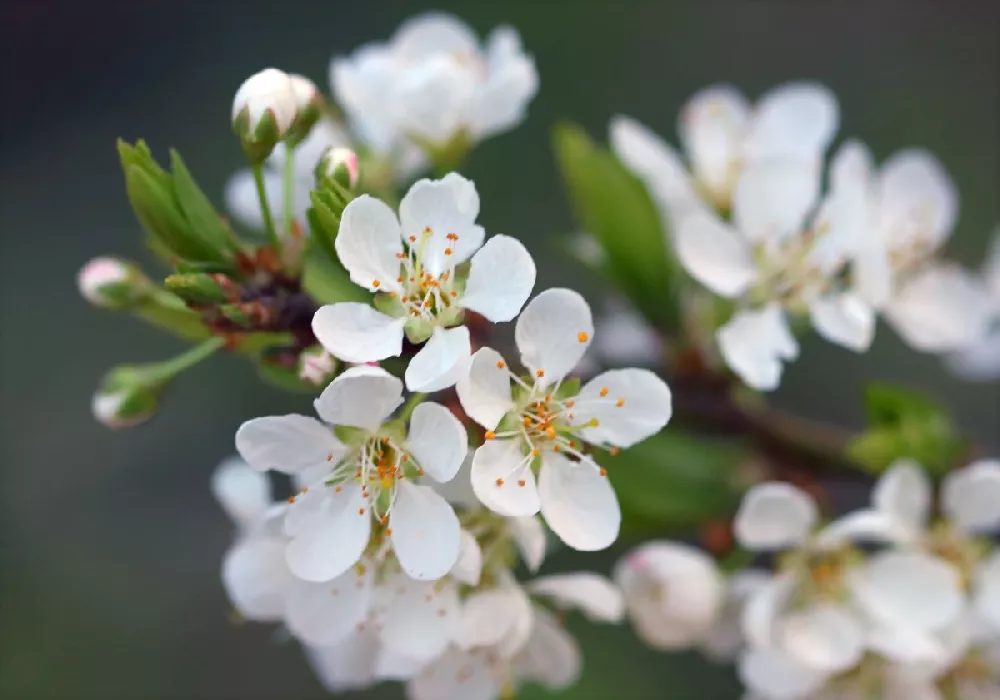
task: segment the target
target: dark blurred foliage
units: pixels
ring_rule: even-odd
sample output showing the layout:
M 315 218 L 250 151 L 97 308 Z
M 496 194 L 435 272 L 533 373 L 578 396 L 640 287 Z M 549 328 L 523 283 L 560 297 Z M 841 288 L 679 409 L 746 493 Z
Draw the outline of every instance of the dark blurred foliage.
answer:
M 125 200 L 114 147 L 116 137 L 145 137 L 160 155 L 175 145 L 208 192 L 217 193 L 242 159 L 228 124 L 231 95 L 243 78 L 269 64 L 304 73 L 325 84 L 329 56 L 387 36 L 402 19 L 428 6 L 417 3 L 224 0 L 201 2 L 7 0 L 0 7 L 0 121 L 0 401 L 0 696 L 13 699 L 323 698 L 297 649 L 263 626 L 233 626 L 218 578 L 219 561 L 230 539 L 229 524 L 210 498 L 206 484 L 213 465 L 232 451 L 232 431 L 248 416 L 310 410 L 306 400 L 262 387 L 250 366 L 234 358 L 216 357 L 175 384 L 155 422 L 134 431 L 114 434 L 91 421 L 88 401 L 100 375 L 115 362 L 156 360 L 181 348 L 179 343 L 120 317 L 90 309 L 76 296 L 74 273 L 92 255 L 114 251 L 151 265 Z M 598 300 L 595 285 L 560 255 L 553 238 L 572 227 L 548 147 L 550 125 L 571 117 L 602 138 L 611 114 L 632 114 L 673 140 L 676 113 L 690 93 L 713 81 L 731 81 L 753 96 L 786 79 L 821 79 L 840 96 L 844 135 L 861 136 L 881 158 L 900 147 L 921 144 L 939 155 L 956 180 L 964 203 L 952 252 L 969 265 L 981 259 L 988 233 L 999 218 L 1000 3 L 911 0 L 714 0 L 685 4 L 646 0 L 594 1 L 441 2 L 483 32 L 504 21 L 516 25 L 538 62 L 542 88 L 522 128 L 482 145 L 466 171 L 480 187 L 485 227 L 521 237 L 538 257 L 542 283 L 574 285 Z M 1000 398 L 997 385 L 962 385 L 949 378 L 935 359 L 911 353 L 884 327 L 872 352 L 862 358 L 819 341 L 808 341 L 775 400 L 791 411 L 856 427 L 861 424 L 861 388 L 871 377 L 909 383 L 939 396 L 980 441 L 997 448 Z M 697 700 L 729 700 L 739 696 L 731 674 L 690 656 L 666 657 L 640 647 L 628 631 L 570 623 L 579 631 L 588 663 L 587 679 L 565 697 Z M 621 549 L 596 556 L 555 554 L 547 568 L 608 567 Z M 385 689 L 379 697 L 399 697 L 398 689 Z

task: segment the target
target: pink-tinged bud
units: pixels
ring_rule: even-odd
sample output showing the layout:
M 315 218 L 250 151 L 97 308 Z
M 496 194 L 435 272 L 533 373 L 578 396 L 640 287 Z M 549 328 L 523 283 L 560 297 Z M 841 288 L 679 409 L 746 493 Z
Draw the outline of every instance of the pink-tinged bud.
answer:
M 232 109 L 232 117 L 234 128 L 246 153 L 256 162 L 260 162 L 270 154 L 274 147 L 286 134 L 295 122 L 298 112 L 298 103 L 294 83 L 287 74 L 274 68 L 268 68 L 248 78 L 240 87 L 235 96 Z
M 83 297 L 96 306 L 116 310 L 128 309 L 143 300 L 149 292 L 149 281 L 137 267 L 118 259 L 107 257 L 98 257 L 89 262 L 78 272 L 77 279 L 78 287 Z
M 360 174 L 359 162 L 357 155 L 353 150 L 342 147 L 332 147 L 326 151 L 320 161 L 319 169 L 322 176 L 333 180 L 348 189 L 356 188 Z
M 302 352 L 300 359 L 299 379 L 318 386 L 324 386 L 332 377 L 337 367 L 337 362 L 335 358 L 323 349 Z

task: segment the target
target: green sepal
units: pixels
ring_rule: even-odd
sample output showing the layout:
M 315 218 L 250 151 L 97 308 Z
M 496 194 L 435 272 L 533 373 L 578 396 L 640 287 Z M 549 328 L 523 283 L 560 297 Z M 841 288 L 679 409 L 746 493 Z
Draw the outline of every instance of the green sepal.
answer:
M 164 284 L 167 289 L 186 301 L 197 304 L 215 304 L 230 301 L 230 291 L 217 280 L 214 275 L 202 273 L 171 274 L 165 279 Z
M 323 251 L 322 244 L 316 244 L 311 237 L 306 252 L 303 276 L 303 287 L 314 299 L 323 304 L 347 301 L 369 302 L 371 298 L 370 292 L 354 284 L 335 256 L 331 257 Z
M 579 377 L 570 377 L 562 381 L 554 395 L 555 398 L 559 400 L 563 400 L 570 398 L 579 394 L 581 388 L 582 382 Z
M 640 312 L 659 329 L 670 330 L 679 328 L 680 314 L 678 287 L 683 279 L 677 262 L 667 244 L 666 227 L 645 187 L 606 149 L 596 146 L 579 126 L 565 122 L 555 128 L 553 135 L 553 144 L 559 168 L 579 223 L 602 247 L 606 256 L 604 264 L 612 281 L 624 292 Z
M 217 256 L 223 260 L 231 260 L 237 249 L 237 245 L 230 230 L 191 175 L 178 152 L 171 148 L 170 153 L 174 190 L 178 204 L 188 223 L 190 233 L 200 238 L 205 250 L 211 252 L 211 257 L 202 255 L 201 260 L 215 260 Z
M 358 444 L 368 435 L 367 431 L 361 428 L 338 425 L 333 428 L 335 437 L 345 445 L 349 446 Z
M 473 145 L 473 140 L 469 131 L 463 128 L 458 131 L 445 143 L 436 143 L 414 134 L 408 134 L 407 138 L 418 145 L 427 155 L 431 161 L 433 170 L 436 175 L 442 176 L 454 171 L 463 164 Z

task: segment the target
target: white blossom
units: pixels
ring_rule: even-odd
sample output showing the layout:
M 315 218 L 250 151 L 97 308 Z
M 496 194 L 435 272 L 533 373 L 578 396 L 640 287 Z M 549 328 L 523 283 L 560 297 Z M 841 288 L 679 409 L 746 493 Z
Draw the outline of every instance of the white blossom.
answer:
M 473 182 L 453 173 L 440 180 L 422 180 L 413 185 L 401 202 L 399 218 L 385 203 L 365 195 L 353 200 L 345 209 L 335 245 L 339 257 L 354 283 L 379 294 L 375 308 L 363 303 L 343 302 L 321 307 L 312 321 L 316 338 L 335 356 L 349 362 L 370 362 L 400 355 L 405 334 L 412 343 L 427 342 L 406 366 L 405 381 L 410 391 L 433 392 L 452 386 L 466 371 L 471 350 L 468 328 L 461 325 L 465 310 L 473 311 L 496 323 L 514 319 L 527 299 L 535 282 L 535 264 L 523 245 L 514 238 L 497 234 L 484 243 L 485 230 L 475 223 L 479 212 L 479 197 Z M 456 268 L 469 260 L 468 276 L 461 276 Z
M 298 103 L 294 85 L 289 75 L 275 68 L 268 68 L 255 74 L 243 82 L 235 95 L 232 107 L 232 119 L 235 123 L 243 115 L 247 118 L 248 130 L 252 135 L 265 118 L 273 120 L 279 140 L 288 130 L 294 121 L 298 111 Z
M 984 336 L 946 358 L 948 366 L 958 377 L 973 381 L 982 381 L 1000 378 L 1000 226 L 994 233 L 990 252 L 981 271 L 981 278 L 989 291 L 992 309 L 993 322 L 990 331 Z
M 587 444 L 601 447 L 626 448 L 658 432 L 668 422 L 672 411 L 670 390 L 654 373 L 640 369 L 611 370 L 598 375 L 580 389 L 564 381 L 586 352 L 594 331 L 590 308 L 578 293 L 559 288 L 544 291 L 528 303 L 517 322 L 514 335 L 523 366 L 530 372 L 526 380 L 512 373 L 500 353 L 485 347 L 474 355 L 467 375 L 456 386 L 464 411 L 487 430 L 485 443 L 475 451 L 471 473 L 472 487 L 483 505 L 504 516 L 529 516 L 541 512 L 550 528 L 571 548 L 588 551 L 606 548 L 617 538 L 621 517 L 618 501 L 603 469 L 584 451 Z
M 669 542 L 649 542 L 633 550 L 617 563 L 614 570 L 614 578 L 624 597 L 630 621 L 641 639 L 654 648 L 665 650 L 675 650 L 693 647 L 706 639 L 718 621 L 725 594 L 725 584 L 713 560 L 701 551 L 685 545 Z
M 733 203 L 735 189 L 743 170 L 761 161 L 776 158 L 798 160 L 818 175 L 823 156 L 839 125 L 839 112 L 836 98 L 826 87 L 812 83 L 790 83 L 772 89 L 751 106 L 737 89 L 728 85 L 714 85 L 699 91 L 683 107 L 678 123 L 678 130 L 685 157 L 650 130 L 629 117 L 616 116 L 610 124 L 610 142 L 618 158 L 643 180 L 673 231 L 689 213 L 714 209 L 728 211 Z
M 237 448 L 250 465 L 260 470 L 273 469 L 292 474 L 308 471 L 317 480 L 292 499 L 284 525 L 286 534 L 291 538 L 285 553 L 292 572 L 306 581 L 324 582 L 345 575 L 369 547 L 373 520 L 388 540 L 405 573 L 416 579 L 435 580 L 450 571 L 459 554 L 459 523 L 450 505 L 429 486 L 417 482 L 425 475 L 441 483 L 452 479 L 459 468 L 467 452 L 467 437 L 461 424 L 446 408 L 434 403 L 419 404 L 411 414 L 408 434 L 399 424 L 387 421 L 402 399 L 402 382 L 378 367 L 352 367 L 332 382 L 315 402 L 316 411 L 327 424 L 306 416 L 292 415 L 259 418 L 243 423 L 236 436 Z M 350 429 L 346 444 L 337 437 L 330 425 Z
M 413 158 L 404 152 L 415 141 L 441 147 L 461 136 L 474 142 L 512 128 L 523 119 L 528 103 L 537 91 L 538 79 L 533 59 L 524 53 L 517 32 L 508 26 L 494 29 L 483 48 L 469 27 L 453 16 L 434 12 L 414 17 L 400 26 L 390 41 L 365 44 L 349 57 L 334 58 L 330 70 L 334 96 L 348 116 L 352 129 L 369 149 L 382 157 L 403 153 L 396 158 Z

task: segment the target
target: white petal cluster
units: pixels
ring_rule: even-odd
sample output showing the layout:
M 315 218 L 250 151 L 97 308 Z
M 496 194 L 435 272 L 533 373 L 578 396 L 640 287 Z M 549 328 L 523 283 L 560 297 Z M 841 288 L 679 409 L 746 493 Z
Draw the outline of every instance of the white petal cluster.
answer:
M 956 697 L 992 697 L 998 679 L 994 656 L 1000 641 L 1000 552 L 986 535 L 1000 531 L 1000 462 L 980 461 L 946 477 L 939 494 L 940 518 L 930 522 L 932 488 L 918 465 L 905 461 L 895 464 L 876 485 L 871 508 L 851 513 L 817 530 L 818 509 L 806 494 L 788 484 L 772 483 L 757 486 L 747 494 L 735 522 L 736 537 L 747 550 L 779 552 L 777 572 L 767 581 L 753 583 L 741 613 L 745 647 L 739 658 L 739 672 L 752 697 L 762 700 L 803 700 L 865 697 L 867 693 L 886 698 L 947 697 L 947 689 L 967 687 L 969 692 Z M 872 553 L 858 548 L 859 542 L 882 545 Z
M 643 369 L 618 369 L 601 373 L 582 386 L 564 380 L 583 357 L 593 337 L 594 329 L 590 308 L 579 293 L 556 287 L 543 292 L 530 301 L 516 322 L 515 338 L 522 365 L 529 373 L 525 379 L 513 373 L 502 356 L 492 348 L 482 348 L 473 355 L 467 375 L 455 387 L 465 413 L 487 430 L 485 443 L 474 452 L 471 473 L 472 488 L 480 501 L 494 512 L 507 516 L 529 516 L 541 512 L 550 528 L 571 548 L 587 551 L 605 549 L 617 539 L 621 518 L 617 498 L 604 470 L 589 453 L 589 447 L 624 449 L 660 431 L 672 414 L 671 391 L 654 373 Z
M 1000 378 L 1000 226 L 994 232 L 990 252 L 982 268 L 980 276 L 983 283 L 989 291 L 990 304 L 992 311 L 992 325 L 985 335 L 951 354 L 947 358 L 948 367 L 959 377 L 972 381 L 986 381 Z
M 518 33 L 511 27 L 499 27 L 492 32 L 483 46 L 468 26 L 454 16 L 435 12 L 414 17 L 400 26 L 389 41 L 365 44 L 348 57 L 336 57 L 329 68 L 335 98 L 347 115 L 352 129 L 367 147 L 378 154 L 404 153 L 416 143 L 442 147 L 459 136 L 474 142 L 511 129 L 524 119 L 527 106 L 539 87 L 533 59 L 523 51 Z
M 784 365 L 800 353 L 791 321 L 807 317 L 815 331 L 829 341 L 858 353 L 867 350 L 873 340 L 877 314 L 881 313 L 905 341 L 918 350 L 937 353 L 963 349 L 982 339 L 995 312 L 982 281 L 955 265 L 939 261 L 936 255 L 951 233 L 957 213 L 957 197 L 950 179 L 933 155 L 913 148 L 891 156 L 877 172 L 866 146 L 851 140 L 832 157 L 827 174 L 828 191 L 822 192 L 823 158 L 839 126 L 838 102 L 825 87 L 800 82 L 773 89 L 752 106 L 730 86 L 712 86 L 695 95 L 683 109 L 678 128 L 686 159 L 646 128 L 626 117 L 617 117 L 611 124 L 611 143 L 617 155 L 644 182 L 672 232 L 672 244 L 689 275 L 714 294 L 733 301 L 732 317 L 715 332 L 720 357 L 747 385 L 763 391 L 778 387 Z
M 475 312 L 495 323 L 509 321 L 516 317 L 530 294 L 535 282 L 535 264 L 524 246 L 514 238 L 498 234 L 485 241 L 485 230 L 476 223 L 481 204 L 474 183 L 454 173 L 439 180 L 420 180 L 412 186 L 400 204 L 398 217 L 385 203 L 364 194 L 346 206 L 335 245 L 339 258 L 355 283 L 377 294 L 376 308 L 357 302 L 337 303 L 320 308 L 313 319 L 313 329 L 318 340 L 332 355 L 348 362 L 374 362 L 401 355 L 404 337 L 423 346 L 408 364 L 405 377 L 408 390 L 431 393 L 452 386 L 466 373 L 471 350 L 469 331 L 463 324 L 465 310 Z

